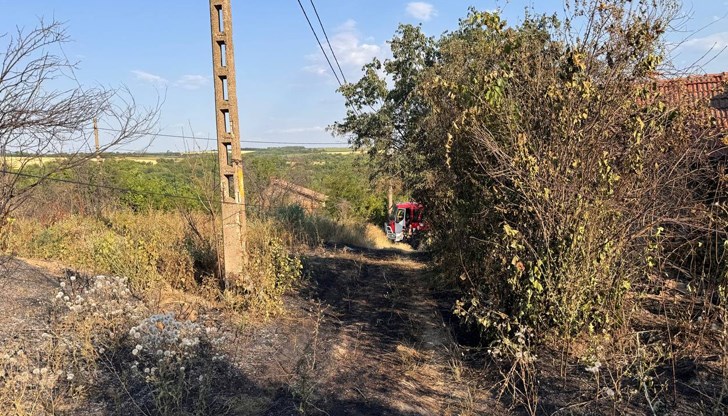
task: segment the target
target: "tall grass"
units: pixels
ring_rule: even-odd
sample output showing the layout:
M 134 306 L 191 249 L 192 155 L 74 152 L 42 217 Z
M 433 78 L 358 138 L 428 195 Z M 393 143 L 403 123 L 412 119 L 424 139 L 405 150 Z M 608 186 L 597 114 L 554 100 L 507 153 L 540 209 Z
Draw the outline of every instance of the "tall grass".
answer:
M 185 214 L 174 212 L 149 211 L 145 213 L 111 212 L 99 217 L 72 215 L 46 223 L 40 223 L 29 218 L 20 218 L 15 221 L 8 236 L 8 249 L 22 257 L 56 260 L 68 267 L 87 275 L 101 274 L 127 277 L 134 291 L 142 295 L 154 288 L 167 287 L 187 291 L 214 288 L 203 292 L 230 302 L 235 308 L 256 309 L 268 315 L 280 308 L 280 296 L 301 274 L 302 267 L 298 258 L 289 254 L 289 248 L 283 241 L 293 241 L 286 233 L 278 233 L 273 223 L 264 221 L 249 222 L 248 243 L 251 266 L 246 274 L 228 293 L 223 293 L 219 280 L 219 246 L 214 218 L 201 214 Z
M 281 207 L 276 211 L 272 220 L 279 224 L 292 245 L 302 244 L 312 247 L 328 244 L 343 246 L 349 246 L 380 249 L 393 248 L 404 250 L 410 250 L 409 246 L 402 244 L 393 244 L 386 237 L 382 228 L 365 222 L 352 219 L 346 220 L 338 220 L 316 213 L 307 213 L 298 205 L 293 204 Z

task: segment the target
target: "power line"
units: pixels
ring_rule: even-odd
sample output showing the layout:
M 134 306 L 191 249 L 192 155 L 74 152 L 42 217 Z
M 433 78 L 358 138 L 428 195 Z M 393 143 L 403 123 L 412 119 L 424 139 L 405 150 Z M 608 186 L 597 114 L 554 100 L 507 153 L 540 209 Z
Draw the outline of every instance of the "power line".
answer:
M 326 60 L 340 87 L 343 85 L 330 60 L 313 26 L 303 5 L 300 0 L 297 0 L 299 5 L 310 28 L 315 37 L 318 44 Z
M 342 142 L 298 142 L 276 141 L 248 140 L 245 140 L 240 142 L 243 144 L 249 143 L 260 144 L 271 144 L 294 145 L 342 145 L 347 144 Z M 189 136 L 159 133 L 159 134 L 150 133 L 149 136 L 184 139 L 189 140 L 198 140 L 216 142 L 218 139 Z M 116 129 L 98 127 L 98 130 L 119 133 L 124 131 Z
M 66 183 L 103 189 L 107 189 L 122 192 L 127 192 L 145 196 L 158 196 L 176 199 L 190 200 L 193 201 L 200 202 L 200 199 L 194 197 L 174 194 L 155 192 L 148 192 L 126 188 L 118 187 L 110 185 L 96 184 L 85 182 L 77 181 L 69 179 L 57 178 L 50 176 L 36 175 L 22 172 L 12 171 L 4 169 L 0 169 L 0 173 L 13 175 L 21 177 L 33 178 L 42 181 L 46 180 L 64 183 Z M 222 204 L 236 204 L 238 203 L 221 201 Z M 243 205 L 254 207 L 259 207 L 258 205 L 244 204 Z
M 326 31 L 318 12 L 313 0 L 309 0 L 312 6 L 318 21 L 323 33 L 332 55 L 334 59 L 345 84 L 349 84 L 345 76 L 338 59 L 334 51 L 331 43 L 329 39 Z

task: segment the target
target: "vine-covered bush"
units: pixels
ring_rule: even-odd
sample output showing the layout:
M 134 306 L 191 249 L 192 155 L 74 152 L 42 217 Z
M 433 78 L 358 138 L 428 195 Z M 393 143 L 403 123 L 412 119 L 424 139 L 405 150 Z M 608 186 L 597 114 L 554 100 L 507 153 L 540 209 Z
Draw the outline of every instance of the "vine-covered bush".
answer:
M 540 340 L 547 333 L 565 335 L 606 330 L 624 319 L 625 294 L 636 289 L 651 290 L 657 278 L 682 280 L 709 299 L 717 284 L 723 284 L 726 267 L 726 146 L 717 136 L 707 103 L 691 99 L 686 90 L 665 92 L 659 73 L 670 68 L 665 59 L 663 35 L 680 6 L 675 0 L 626 2 L 616 1 L 567 1 L 567 19 L 527 14 L 520 25 L 510 26 L 495 12 L 471 11 L 457 29 L 436 39 L 426 37 L 419 28 L 403 25 L 391 42 L 393 57 L 383 63 L 376 60 L 365 67 L 365 75 L 359 82 L 342 87 L 349 112 L 333 129 L 348 136 L 355 147 L 366 148 L 381 170 L 401 177 L 417 199 L 425 204 L 432 227 L 433 249 L 444 274 L 462 290 L 454 312 L 481 329 L 485 339 L 507 339 L 523 331 Z

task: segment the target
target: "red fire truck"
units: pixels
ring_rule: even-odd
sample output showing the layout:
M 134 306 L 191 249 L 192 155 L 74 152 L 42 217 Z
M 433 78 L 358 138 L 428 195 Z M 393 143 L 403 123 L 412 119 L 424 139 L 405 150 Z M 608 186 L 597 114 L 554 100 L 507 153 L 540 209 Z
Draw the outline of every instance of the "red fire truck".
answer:
M 396 242 L 405 242 L 417 248 L 425 232 L 430 228 L 424 219 L 424 208 L 421 203 L 413 202 L 406 202 L 404 203 L 397 203 L 391 208 L 389 220 L 385 225 L 385 231 L 389 240 Z

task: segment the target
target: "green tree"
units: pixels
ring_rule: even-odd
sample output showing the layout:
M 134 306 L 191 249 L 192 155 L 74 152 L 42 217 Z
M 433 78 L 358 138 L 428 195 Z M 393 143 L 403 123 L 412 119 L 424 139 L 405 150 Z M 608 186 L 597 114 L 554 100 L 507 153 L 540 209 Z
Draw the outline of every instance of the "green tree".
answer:
M 490 336 L 509 338 L 520 327 L 569 335 L 585 329 L 607 328 L 617 320 L 624 292 L 642 280 L 656 261 L 654 234 L 660 228 L 660 246 L 668 252 L 700 240 L 722 253 L 721 242 L 725 240 L 725 221 L 710 208 L 716 193 L 693 192 L 691 184 L 719 183 L 717 165 L 707 157 L 723 144 L 711 139 L 710 114 L 703 103 L 671 102 L 661 95 L 653 75 L 665 58 L 663 35 L 679 5 L 674 1 L 641 0 L 628 4 L 616 0 L 568 2 L 570 16 L 562 20 L 546 15 L 527 15 L 520 25 L 510 26 L 496 13 L 472 10 L 456 29 L 437 40 L 426 38 L 417 27 L 401 26 L 392 42 L 393 58 L 382 65 L 377 61 L 366 66 L 364 78 L 341 89 L 348 109 L 346 118 L 334 126 L 337 133 L 349 136 L 354 148 L 367 148 L 377 171 L 401 176 L 408 191 L 425 204 L 432 226 L 435 252 L 444 272 L 464 291 L 456 311 Z M 726 266 L 723 254 L 698 261 L 693 253 L 661 259 L 663 271 L 697 279 L 707 274 L 716 280 Z
M 372 162 L 372 179 L 387 181 L 391 178 L 411 178 L 416 170 L 412 166 L 421 164 L 420 159 L 424 149 L 418 148 L 419 139 L 425 132 L 421 130 L 421 121 L 429 112 L 426 103 L 416 91 L 421 82 L 426 70 L 435 63 L 437 56 L 436 44 L 434 39 L 425 35 L 419 26 L 401 25 L 390 43 L 392 58 L 382 62 L 376 58 L 370 63 L 364 66 L 364 75 L 357 83 L 344 85 L 340 90 L 345 99 L 347 111 L 346 117 L 341 121 L 334 124 L 332 128 L 335 134 L 347 137 L 353 148 L 367 150 Z M 391 89 L 388 84 L 387 78 L 391 78 Z

